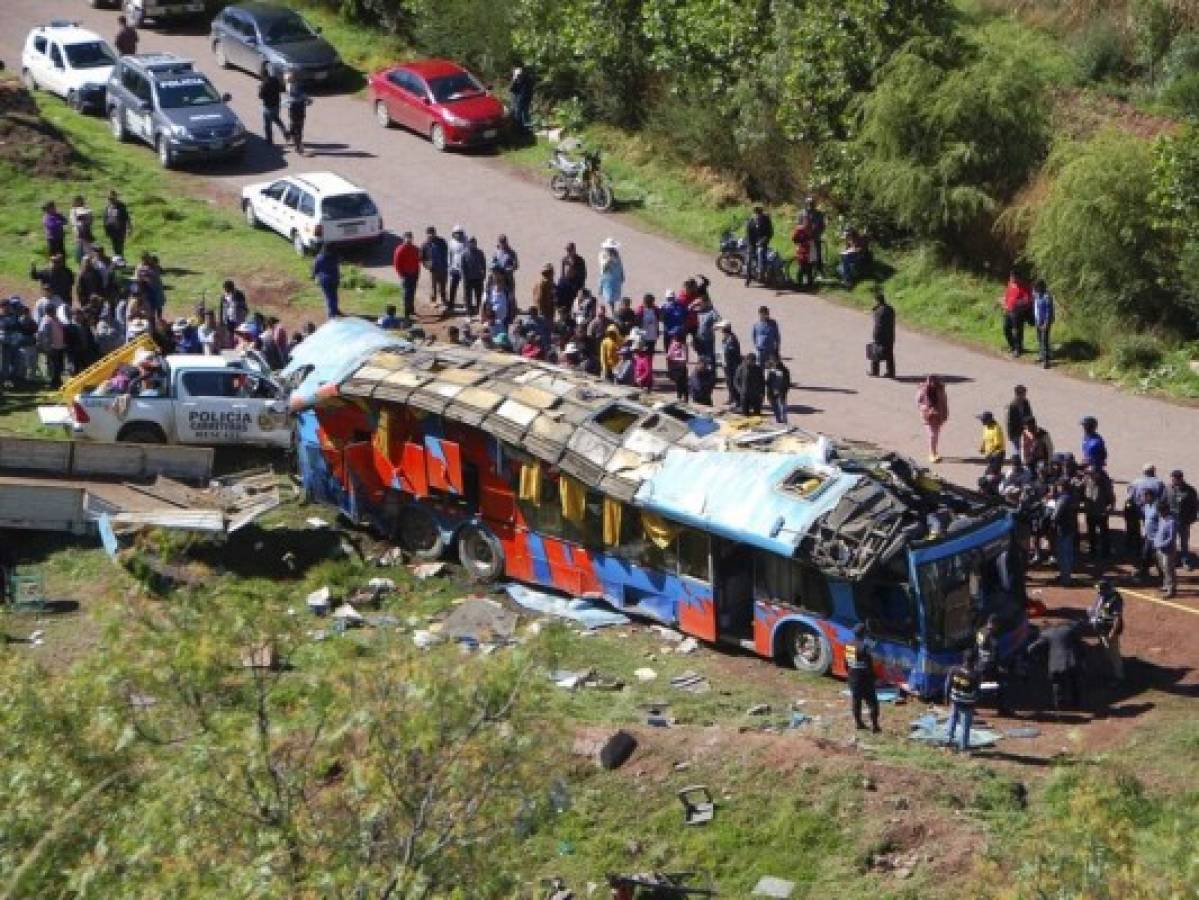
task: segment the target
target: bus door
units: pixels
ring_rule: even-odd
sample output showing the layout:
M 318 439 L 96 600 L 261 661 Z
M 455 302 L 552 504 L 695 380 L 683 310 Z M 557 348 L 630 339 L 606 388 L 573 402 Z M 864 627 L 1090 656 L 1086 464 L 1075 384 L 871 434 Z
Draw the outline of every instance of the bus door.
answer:
M 738 641 L 752 638 L 754 608 L 753 591 L 753 555 L 744 544 L 713 536 L 711 540 L 714 596 L 716 617 L 715 628 L 718 637 Z

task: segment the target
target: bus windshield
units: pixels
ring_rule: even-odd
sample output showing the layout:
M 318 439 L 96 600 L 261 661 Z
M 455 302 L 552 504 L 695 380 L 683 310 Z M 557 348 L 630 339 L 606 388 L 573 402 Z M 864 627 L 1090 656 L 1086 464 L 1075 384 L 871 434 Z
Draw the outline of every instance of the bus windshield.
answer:
M 1004 563 L 1008 540 L 1006 536 L 951 556 L 922 563 L 917 568 L 921 598 L 924 605 L 927 642 L 931 650 L 958 650 L 968 646 L 979 621 L 990 613 L 998 614 L 1002 622 L 1011 618 L 1016 601 Z

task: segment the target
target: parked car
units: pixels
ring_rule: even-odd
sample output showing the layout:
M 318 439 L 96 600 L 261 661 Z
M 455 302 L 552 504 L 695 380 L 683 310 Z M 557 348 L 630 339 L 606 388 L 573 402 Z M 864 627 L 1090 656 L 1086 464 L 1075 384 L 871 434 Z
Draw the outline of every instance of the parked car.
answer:
M 223 68 L 236 67 L 260 76 L 271 74 L 280 77 L 292 72 L 302 83 L 321 83 L 333 80 L 341 70 L 342 62 L 335 48 L 297 13 L 290 9 L 263 3 L 251 2 L 227 7 L 212 21 L 210 41 L 217 61 Z
M 147 20 L 153 20 L 158 24 L 168 21 L 202 16 L 207 12 L 208 4 L 203 0 L 123 0 L 121 7 L 130 24 L 136 27 L 143 27 Z M 92 5 L 96 7 L 97 1 L 93 0 Z
M 258 354 L 251 352 L 241 355 L 172 355 L 165 357 L 166 389 L 161 394 L 113 395 L 91 392 L 78 395 L 70 406 L 73 436 L 78 439 L 131 442 L 211 445 L 230 444 L 290 447 L 292 436 L 285 391 Z
M 102 37 L 70 22 L 56 21 L 33 28 L 27 37 L 21 58 L 22 80 L 29 90 L 43 89 L 64 98 L 74 109 L 104 114 L 106 87 L 117 58 L 116 52 Z
M 366 191 L 338 175 L 327 172 L 285 176 L 275 181 L 246 186 L 242 192 L 242 206 L 247 222 L 252 226 L 262 226 L 278 232 L 291 240 L 297 253 L 302 255 L 324 244 L 342 245 L 379 240 L 382 234 L 383 222 L 376 205 Z
M 429 137 L 436 149 L 492 144 L 500 138 L 506 121 L 506 112 L 502 103 L 473 75 L 455 63 L 443 60 L 429 60 L 401 64 L 373 73 L 369 78 L 369 90 L 378 123 L 385 128 L 397 124 Z
M 247 139 L 246 130 L 236 115 L 227 105 L 231 95 L 218 93 L 206 76 L 196 70 L 192 62 L 168 53 L 123 56 L 119 59 L 108 84 L 106 103 L 112 134 L 120 141 L 136 138 L 154 146 L 163 167 L 169 168 L 186 159 L 239 158 L 244 154 Z

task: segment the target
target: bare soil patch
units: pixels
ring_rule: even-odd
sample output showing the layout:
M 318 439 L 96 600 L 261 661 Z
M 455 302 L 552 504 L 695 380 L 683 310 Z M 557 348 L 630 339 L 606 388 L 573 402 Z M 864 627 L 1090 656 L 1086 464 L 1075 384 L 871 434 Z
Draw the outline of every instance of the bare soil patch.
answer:
M 47 178 L 69 178 L 77 175 L 81 158 L 62 132 L 42 118 L 34 100 L 26 90 L 15 81 L 0 81 L 0 163 L 6 163 L 34 177 Z

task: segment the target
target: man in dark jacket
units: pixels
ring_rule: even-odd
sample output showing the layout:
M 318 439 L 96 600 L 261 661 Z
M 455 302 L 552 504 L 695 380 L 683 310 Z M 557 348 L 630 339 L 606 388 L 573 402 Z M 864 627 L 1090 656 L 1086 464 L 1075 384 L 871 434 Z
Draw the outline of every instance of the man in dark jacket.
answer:
M 1075 707 L 1081 705 L 1082 693 L 1081 664 L 1082 660 L 1081 633 L 1081 623 L 1073 622 L 1056 625 L 1043 630 L 1038 638 L 1028 646 L 1027 651 L 1030 655 L 1047 648 L 1047 670 L 1052 690 L 1054 709 L 1060 712 L 1066 700 Z
M 749 285 L 753 277 L 763 278 L 766 268 L 766 258 L 773 235 L 773 226 L 771 218 L 761 205 L 755 205 L 752 214 L 747 221 L 745 232 L 749 257 L 747 261 L 745 284 Z
M 738 409 L 742 415 L 761 415 L 765 392 L 765 379 L 764 372 L 755 354 L 751 353 L 746 355 L 734 377 L 734 383 L 739 399 Z
M 569 287 L 570 291 L 566 306 L 572 303 L 580 291 L 586 286 L 587 276 L 587 268 L 586 263 L 582 256 L 577 253 L 576 245 L 571 241 L 565 245 L 565 253 L 561 261 L 560 270 L 560 281 Z
M 729 395 L 729 406 L 736 408 L 740 408 L 740 396 L 735 385 L 735 376 L 741 365 L 742 357 L 739 340 L 733 332 L 731 323 L 727 321 L 719 322 L 716 328 L 722 333 L 721 349 L 725 380 Z
M 1174 470 L 1171 474 L 1169 485 L 1165 489 L 1165 495 L 1175 519 L 1181 560 L 1192 571 L 1196 566 L 1194 558 L 1191 553 L 1189 543 L 1190 531 L 1199 516 L 1199 498 L 1195 488 L 1186 482 L 1183 470 Z
M 712 406 L 712 396 L 716 381 L 716 373 L 712 362 L 707 356 L 699 355 L 689 376 L 689 393 L 692 402 L 697 405 Z
M 430 301 L 435 304 L 439 301 L 443 304 L 447 304 L 447 286 L 449 258 L 447 241 L 437 234 L 433 225 L 426 228 L 426 238 L 421 247 L 420 255 L 422 264 L 430 273 L 431 278 L 430 291 Z
M 885 362 L 886 366 L 885 377 L 895 378 L 894 346 L 895 342 L 895 310 L 887 301 L 881 289 L 875 291 L 872 312 L 872 352 L 870 356 L 870 376 L 879 377 L 881 364 Z
M 845 646 L 845 657 L 848 683 L 851 697 L 851 707 L 856 726 L 860 730 L 866 728 L 862 715 L 862 704 L 866 705 L 869 711 L 872 731 L 877 734 L 880 730 L 879 721 L 879 703 L 876 692 L 874 660 L 866 639 L 867 629 L 863 623 L 858 623 L 854 628 L 854 640 Z
M 108 193 L 108 198 L 104 213 L 103 227 L 112 247 L 112 251 L 115 256 L 123 256 L 126 240 L 133 230 L 133 225 L 130 213 L 127 206 L 120 198 L 117 191 L 113 190 Z
M 467 246 L 462 257 L 461 264 L 464 294 L 464 303 L 468 314 L 473 315 L 478 312 L 481 304 L 483 289 L 487 274 L 487 259 L 483 250 L 479 248 L 475 237 L 470 237 L 467 241 Z
M 275 75 L 268 73 L 262 78 L 258 91 L 258 96 L 262 105 L 262 115 L 264 138 L 268 146 L 274 146 L 273 137 L 273 126 L 278 126 L 283 135 L 285 141 L 290 139 L 290 133 L 280 117 L 280 112 L 283 90 L 281 83 Z
M 1007 407 L 1006 414 L 1006 430 L 1008 439 L 1014 455 L 1020 455 L 1021 449 L 1021 438 L 1026 420 L 1033 418 L 1034 414 L 1030 403 L 1027 398 L 1027 388 L 1023 385 L 1015 385 L 1014 394 Z
M 48 296 L 56 297 L 66 303 L 70 304 L 75 280 L 74 272 L 66 265 L 65 254 L 55 254 L 51 259 L 49 267 L 38 269 L 35 265 L 31 265 L 30 277 L 39 282 L 45 287 Z

